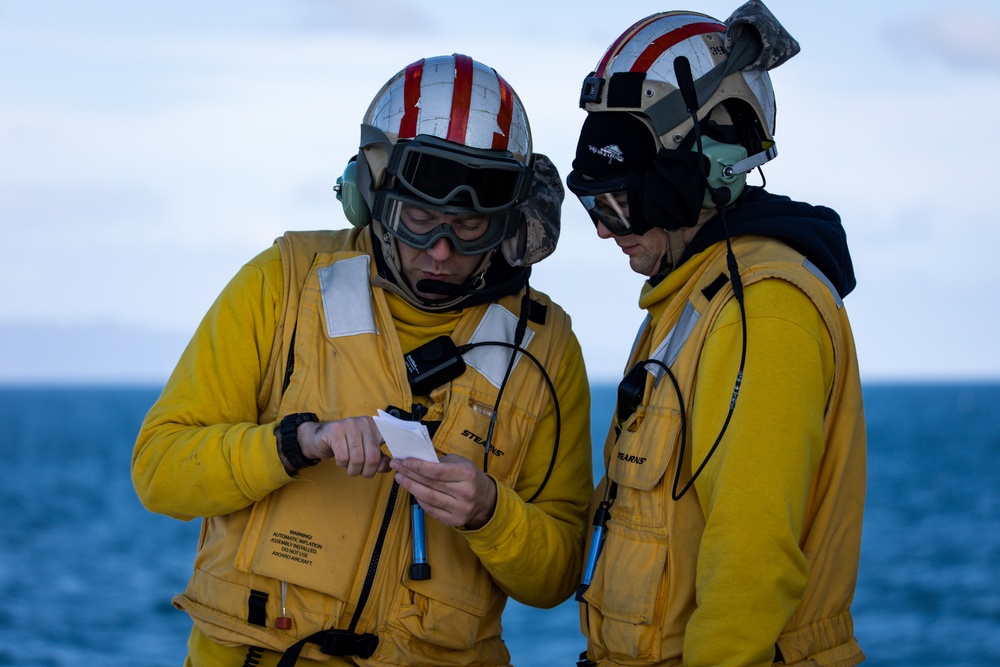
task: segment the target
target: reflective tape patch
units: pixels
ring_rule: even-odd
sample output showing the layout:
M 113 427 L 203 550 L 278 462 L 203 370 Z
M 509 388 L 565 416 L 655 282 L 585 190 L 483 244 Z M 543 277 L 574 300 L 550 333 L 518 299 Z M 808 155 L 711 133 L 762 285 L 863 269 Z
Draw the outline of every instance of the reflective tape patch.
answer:
M 675 362 L 683 346 L 687 341 L 698 322 L 701 315 L 689 300 L 686 305 L 677 323 L 669 332 L 662 343 L 653 352 L 650 358 L 659 360 L 669 368 Z M 657 384 L 666 371 L 660 364 L 647 364 L 646 369 L 656 378 Z
M 340 261 L 318 270 L 322 300 L 328 336 L 334 338 L 366 333 L 378 334 L 375 321 L 369 274 L 369 256 L 364 255 Z
M 832 295 L 838 308 L 839 309 L 843 307 L 843 301 L 834 285 L 822 272 L 817 266 L 808 259 L 803 260 L 803 266 L 821 281 L 828 288 Z
M 502 382 L 512 355 L 515 351 L 511 348 L 503 345 L 492 345 L 486 344 L 471 350 L 463 355 L 467 365 L 473 367 L 487 379 L 490 383 L 499 388 Z M 477 343 L 499 342 L 513 344 L 518 317 L 499 304 L 491 304 L 469 341 L 470 344 Z M 527 349 L 534 334 L 528 327 L 521 342 L 521 348 Z M 523 355 L 518 352 L 514 362 L 514 367 Z

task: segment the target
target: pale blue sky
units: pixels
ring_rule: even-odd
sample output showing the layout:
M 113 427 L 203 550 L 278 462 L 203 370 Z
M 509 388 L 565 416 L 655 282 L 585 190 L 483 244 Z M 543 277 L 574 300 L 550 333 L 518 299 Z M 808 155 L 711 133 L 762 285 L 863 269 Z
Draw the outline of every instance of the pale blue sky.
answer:
M 692 8 L 724 19 L 740 1 L 663 2 L 404 2 L 352 3 L 315 0 L 135 1 L 0 0 L 0 230 L 9 247 L 0 270 L 0 381 L 163 381 L 205 310 L 235 271 L 287 229 L 339 228 L 346 224 L 330 187 L 356 149 L 360 118 L 377 89 L 395 72 L 420 57 L 461 51 L 496 68 L 517 90 L 527 108 L 537 149 L 568 173 L 583 112 L 576 106 L 580 83 L 612 40 L 632 22 L 656 11 Z M 995 330 L 1000 321 L 995 250 L 1000 239 L 993 200 L 1000 73 L 1000 7 L 993 1 L 811 2 L 774 0 L 767 4 L 803 46 L 800 54 L 772 73 L 777 102 L 778 159 L 765 168 L 769 190 L 837 209 L 844 216 L 859 285 L 847 299 L 865 379 L 1000 378 Z M 567 199 L 559 249 L 533 271 L 532 282 L 570 311 L 594 380 L 614 380 L 642 315 L 635 304 L 641 282 L 611 243 L 598 240 L 580 205 Z

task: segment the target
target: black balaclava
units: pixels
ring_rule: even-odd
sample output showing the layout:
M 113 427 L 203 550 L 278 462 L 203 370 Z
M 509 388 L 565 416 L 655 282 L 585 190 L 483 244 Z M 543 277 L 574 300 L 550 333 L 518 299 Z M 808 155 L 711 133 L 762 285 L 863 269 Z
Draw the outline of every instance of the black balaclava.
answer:
M 590 113 L 582 126 L 575 159 L 572 164 L 574 171 L 597 181 L 623 178 L 629 205 L 629 218 L 635 233 L 640 234 L 655 227 L 670 231 L 695 226 L 701 212 L 704 189 L 698 162 L 701 156 L 689 150 L 659 148 L 659 142 L 648 125 L 634 114 L 623 112 Z

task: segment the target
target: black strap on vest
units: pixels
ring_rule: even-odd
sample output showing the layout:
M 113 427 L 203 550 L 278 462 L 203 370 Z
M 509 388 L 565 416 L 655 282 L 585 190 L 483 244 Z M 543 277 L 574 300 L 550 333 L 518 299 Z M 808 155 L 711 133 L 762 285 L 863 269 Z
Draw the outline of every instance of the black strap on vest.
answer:
M 285 372 L 282 384 L 281 392 L 282 396 L 289 385 L 294 370 L 295 362 L 295 340 L 297 331 L 298 315 L 298 311 L 296 311 L 296 316 L 291 337 L 286 360 Z M 317 253 L 314 253 L 310 267 L 314 266 L 317 258 Z M 299 296 L 305 286 L 304 284 L 299 286 Z
M 268 598 L 268 593 L 256 590 L 251 590 L 248 600 L 248 622 L 254 625 L 263 626 L 267 626 L 266 605 Z
M 289 384 L 294 370 L 295 360 L 295 339 L 297 331 L 297 320 L 296 322 L 291 337 L 286 362 L 284 378 L 283 379 L 281 391 L 283 395 Z
M 544 325 L 547 317 L 547 306 L 538 301 L 530 300 L 529 312 L 528 313 L 528 318 L 533 322 L 540 325 Z
M 385 411 L 396 418 L 408 421 L 416 421 L 424 424 L 428 431 L 428 435 L 433 439 L 439 426 L 442 424 L 441 420 L 423 420 L 422 416 L 427 413 L 427 408 L 420 404 L 413 404 L 414 411 L 410 412 L 392 405 L 387 406 Z
M 380 642 L 375 634 L 359 634 L 342 630 L 329 629 L 317 632 L 299 641 L 287 649 L 277 664 L 277 667 L 293 667 L 296 663 L 300 653 L 305 644 L 312 643 L 319 645 L 321 652 L 327 655 L 339 657 L 355 656 L 366 659 L 372 656 Z
M 702 293 L 706 300 L 711 301 L 714 297 L 723 287 L 729 283 L 730 279 L 725 273 L 720 273 L 718 277 L 711 283 L 702 289 Z

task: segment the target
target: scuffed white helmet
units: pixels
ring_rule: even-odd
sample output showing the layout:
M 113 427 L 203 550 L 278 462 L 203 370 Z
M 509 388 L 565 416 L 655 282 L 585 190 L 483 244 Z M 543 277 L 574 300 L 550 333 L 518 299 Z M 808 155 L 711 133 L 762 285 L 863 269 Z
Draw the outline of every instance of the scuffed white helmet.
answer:
M 393 147 L 402 142 L 431 137 L 449 142 L 454 149 L 464 148 L 490 152 L 479 154 L 482 159 L 512 159 L 526 170 L 531 158 L 532 144 L 529 122 L 522 103 L 509 83 L 493 69 L 465 55 L 455 54 L 423 59 L 411 64 L 391 78 L 375 96 L 363 119 L 359 161 L 358 186 L 369 205 L 373 204 L 373 193 L 387 185 L 387 170 Z
M 516 239 L 525 214 L 518 207 L 531 193 L 534 177 L 531 132 L 523 105 L 510 84 L 493 69 L 463 54 L 420 59 L 397 73 L 377 92 L 362 121 L 360 148 L 353 175 L 356 190 L 365 204 L 362 225 L 370 221 L 380 252 L 377 257 L 388 287 L 421 308 L 436 310 L 452 308 L 467 301 L 488 286 L 487 274 L 494 252 L 507 239 Z M 397 243 L 420 249 L 429 248 L 445 236 L 460 255 L 482 255 L 482 260 L 465 286 L 447 287 L 441 300 L 430 301 L 416 295 L 401 274 Z M 406 221 L 405 211 L 413 206 L 437 210 L 447 215 L 487 218 L 486 230 L 469 237 L 446 223 L 429 228 Z M 526 280 L 526 273 L 515 271 L 518 281 Z
M 760 42 L 752 43 L 753 32 L 747 30 L 747 39 L 737 41 L 730 50 L 726 44 L 726 24 L 707 15 L 685 11 L 657 13 L 638 21 L 624 32 L 609 46 L 593 72 L 584 81 L 579 104 L 589 112 L 619 111 L 636 113 L 648 119 L 662 146 L 673 150 L 688 134 L 694 125 L 675 75 L 675 61 L 682 56 L 688 60 L 699 105 L 697 116 L 702 120 L 720 103 L 735 100 L 745 103 L 752 112 L 764 148 L 773 145 L 775 118 L 775 100 L 769 75 L 765 69 L 743 69 L 753 63 L 760 50 Z

